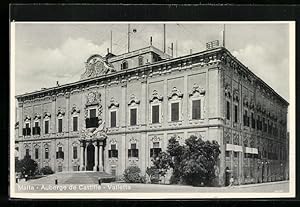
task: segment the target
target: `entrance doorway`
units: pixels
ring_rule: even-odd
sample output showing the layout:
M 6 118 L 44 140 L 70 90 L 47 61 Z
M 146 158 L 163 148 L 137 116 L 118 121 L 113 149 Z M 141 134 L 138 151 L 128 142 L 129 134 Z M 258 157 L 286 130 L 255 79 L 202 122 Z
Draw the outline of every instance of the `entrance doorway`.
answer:
M 225 173 L 225 186 L 228 186 L 230 183 L 231 172 L 229 168 L 227 167 L 226 166 Z
M 87 157 L 86 170 L 88 171 L 92 171 L 95 164 L 95 155 L 94 157 L 95 147 L 94 148 L 93 144 L 89 144 L 87 147 Z

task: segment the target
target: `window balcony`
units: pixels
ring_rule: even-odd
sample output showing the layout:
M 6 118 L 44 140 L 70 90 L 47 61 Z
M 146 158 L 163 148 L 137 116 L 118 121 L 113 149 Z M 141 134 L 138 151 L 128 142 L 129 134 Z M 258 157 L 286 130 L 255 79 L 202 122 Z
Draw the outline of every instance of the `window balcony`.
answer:
M 138 149 L 128 149 L 128 157 L 131 158 L 129 157 L 134 157 L 138 158 L 139 157 L 138 154 Z
M 31 129 L 29 128 L 23 128 L 23 136 L 30 136 L 31 134 Z
M 157 157 L 161 151 L 161 148 L 151 148 L 150 151 L 150 157 Z
M 118 158 L 118 150 L 108 150 L 109 159 L 110 158 Z
M 94 128 L 95 126 L 95 128 L 99 126 L 98 121 L 98 117 L 94 117 L 90 118 L 87 118 L 86 121 L 86 128 Z

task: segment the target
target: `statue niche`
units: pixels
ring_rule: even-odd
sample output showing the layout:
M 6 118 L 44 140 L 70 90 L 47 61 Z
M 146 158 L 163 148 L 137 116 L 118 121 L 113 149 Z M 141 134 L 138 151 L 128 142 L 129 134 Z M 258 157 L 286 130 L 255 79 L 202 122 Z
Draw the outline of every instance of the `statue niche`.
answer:
M 95 54 L 88 58 L 85 64 L 85 68 L 86 68 L 85 72 L 81 75 L 81 80 L 96 77 L 102 75 L 108 74 L 116 71 L 113 66 L 113 65 L 107 62 L 102 56 Z

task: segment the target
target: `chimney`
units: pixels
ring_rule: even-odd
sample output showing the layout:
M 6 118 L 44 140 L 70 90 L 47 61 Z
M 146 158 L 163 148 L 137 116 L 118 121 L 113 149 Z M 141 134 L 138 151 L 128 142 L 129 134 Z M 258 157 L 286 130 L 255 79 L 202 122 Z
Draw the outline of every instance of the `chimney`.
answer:
M 56 86 L 59 86 L 59 82 L 57 80 L 56 82 Z

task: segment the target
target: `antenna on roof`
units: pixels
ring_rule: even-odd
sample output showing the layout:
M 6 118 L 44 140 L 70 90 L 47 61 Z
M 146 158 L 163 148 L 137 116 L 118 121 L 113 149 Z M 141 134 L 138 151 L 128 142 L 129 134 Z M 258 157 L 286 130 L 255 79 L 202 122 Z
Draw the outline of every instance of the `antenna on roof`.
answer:
M 225 24 L 223 24 L 223 29 L 222 42 L 222 46 L 225 47 Z
M 167 25 L 163 24 L 163 51 L 165 54 L 166 50 L 166 26 Z
M 112 30 L 109 32 L 111 32 L 110 35 L 110 51 L 112 54 Z

